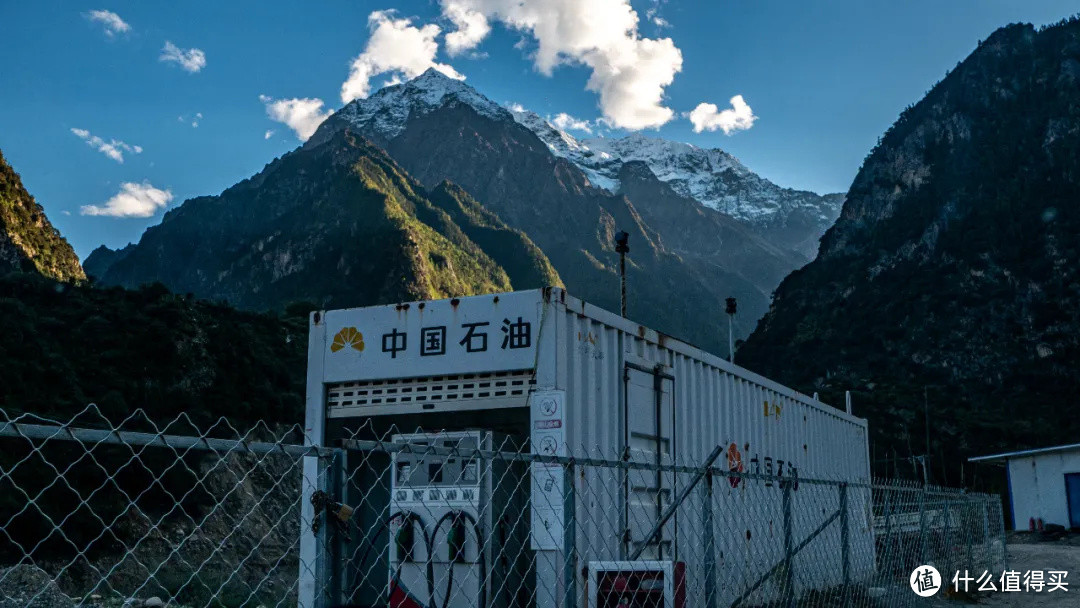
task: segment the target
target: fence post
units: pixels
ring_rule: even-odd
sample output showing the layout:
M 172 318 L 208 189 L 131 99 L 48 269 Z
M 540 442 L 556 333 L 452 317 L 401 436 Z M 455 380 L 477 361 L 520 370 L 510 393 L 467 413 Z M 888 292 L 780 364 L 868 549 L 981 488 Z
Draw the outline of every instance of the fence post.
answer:
M 920 492 L 919 506 L 920 544 L 920 564 L 926 564 L 928 556 L 927 527 L 927 489 L 924 485 Z
M 328 513 L 323 524 L 327 528 L 326 533 L 331 540 L 328 546 L 328 562 L 327 573 L 329 577 L 328 586 L 330 604 L 336 606 L 344 601 L 344 586 L 346 561 L 343 557 L 347 551 L 347 544 L 343 535 L 334 530 L 334 523 Z M 347 474 L 347 452 L 343 449 L 335 449 L 330 461 L 330 470 L 326 472 L 330 488 L 328 493 L 334 501 L 344 504 L 347 500 L 347 490 L 346 486 Z
M 792 518 L 791 509 L 791 484 L 783 484 L 783 514 L 784 548 L 785 553 L 784 564 L 784 600 L 783 604 L 789 608 L 794 606 L 793 572 L 792 568 L 793 546 Z
M 985 552 L 987 564 L 987 571 L 992 573 L 993 569 L 993 559 L 992 555 L 989 525 L 989 498 L 982 499 L 982 513 L 983 535 L 985 546 Z
M 843 604 L 845 607 L 848 603 L 848 599 L 850 580 L 850 544 L 848 518 L 849 520 L 848 485 L 846 482 L 840 482 L 839 489 L 840 517 L 839 522 L 841 534 L 841 551 L 843 583 Z
M 966 558 L 964 563 L 965 569 L 973 567 L 972 557 L 973 557 L 972 537 L 974 533 L 973 527 L 974 521 L 973 509 L 975 504 L 973 500 L 969 499 L 965 501 L 965 515 L 961 521 L 964 522 L 963 528 L 966 545 Z
M 564 581 L 564 594 L 562 606 L 568 608 L 577 606 L 576 587 L 576 526 L 575 497 L 576 489 L 574 472 L 576 468 L 572 462 L 565 465 L 564 470 L 564 494 L 563 507 L 564 529 L 563 547 L 564 567 L 563 577 Z
M 300 538 L 298 588 L 298 608 L 323 608 L 326 604 L 325 584 L 326 558 L 324 549 L 327 535 L 325 522 L 321 521 L 324 514 L 316 513 L 310 499 L 313 493 L 319 490 L 326 490 L 327 480 L 323 458 L 317 455 L 303 456 L 303 463 L 301 483 L 300 525 L 299 530 Z M 317 533 L 313 528 L 315 520 L 320 520 Z
M 1000 533 L 999 537 L 1001 542 L 1002 558 L 1002 571 L 1008 570 L 1008 557 L 1007 540 L 1004 517 L 1004 511 L 999 499 L 995 499 L 995 512 L 997 516 L 995 519 Z
M 705 485 L 705 495 L 703 511 L 704 544 L 705 592 L 705 605 L 709 608 L 715 608 L 717 599 L 715 591 L 716 579 L 715 550 L 712 507 L 713 495 L 713 479 L 711 468 L 708 464 L 704 479 Z
M 950 504 L 947 496 L 945 497 L 943 507 L 944 528 L 943 532 L 944 572 L 952 571 L 952 550 L 950 534 Z

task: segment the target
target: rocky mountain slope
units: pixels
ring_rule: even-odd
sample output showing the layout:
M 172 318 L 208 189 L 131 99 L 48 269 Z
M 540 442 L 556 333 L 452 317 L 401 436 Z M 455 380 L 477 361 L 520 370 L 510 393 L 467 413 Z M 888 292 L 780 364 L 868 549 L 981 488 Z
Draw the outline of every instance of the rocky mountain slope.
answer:
M 352 101 L 326 121 L 304 147 L 321 146 L 332 134 L 348 129 L 371 139 L 426 186 L 447 180 L 457 183 L 508 224 L 525 232 L 547 254 L 572 293 L 612 310 L 618 307 L 617 257 L 612 239 L 618 230 L 630 232 L 630 317 L 710 349 L 725 349 L 726 325 L 709 312 L 726 296 L 739 297 L 747 330 L 766 309 L 769 294 L 787 272 L 806 262 L 807 256 L 773 243 L 753 229 L 665 186 L 665 195 L 679 201 L 676 209 L 663 211 L 661 201 L 640 199 L 600 188 L 574 161 L 554 153 L 535 132 L 515 119 L 512 113 L 463 84 L 432 70 L 409 82 L 380 90 L 367 99 Z
M 339 130 L 316 145 L 309 145 L 269 164 L 261 173 L 215 196 L 192 199 L 167 213 L 161 224 L 148 229 L 138 244 L 116 252 L 99 249 L 88 258 L 87 265 L 103 283 L 132 286 L 159 280 L 174 291 L 223 300 L 244 308 L 268 309 L 303 300 L 325 307 L 354 306 L 562 284 L 544 254 L 521 232 L 508 227 L 457 186 L 437 182 L 428 190 L 415 181 L 381 150 L 347 130 Z
M 1080 428 L 1073 406 L 1080 389 L 1080 155 L 1080 20 L 1075 19 L 1038 31 L 1030 25 L 1011 25 L 995 32 L 915 105 L 904 112 L 866 159 L 850 189 L 839 220 L 823 237 L 817 260 L 790 275 L 778 289 L 773 305 L 737 357 L 743 364 L 809 392 L 820 390 L 838 403 L 842 389 L 855 389 L 856 413 L 870 418 L 878 456 L 922 454 L 924 398 L 930 413 L 934 479 L 955 482 L 961 458 L 992 451 L 1075 442 Z
M 514 288 L 564 281 L 573 293 L 606 308 L 618 310 L 618 260 L 613 239 L 618 230 L 630 232 L 629 316 L 704 347 L 721 350 L 726 346 L 726 327 L 712 311 L 727 296 L 739 297 L 744 332 L 765 312 L 769 295 L 786 273 L 809 260 L 808 256 L 772 241 L 753 226 L 714 210 L 659 179 L 650 167 L 626 162 L 623 188 L 618 194 L 595 186 L 577 164 L 555 153 L 508 111 L 464 84 L 432 70 L 411 81 L 382 89 L 366 99 L 353 101 L 327 119 L 305 145 L 217 197 L 195 198 L 167 214 L 161 225 L 149 229 L 138 244 L 116 251 L 100 248 L 86 260 L 86 267 L 104 283 L 132 286 L 157 279 L 176 291 L 217 298 L 250 308 L 274 308 L 294 299 L 314 300 L 325 306 L 359 305 Z M 355 169 L 358 151 L 392 169 L 377 177 Z M 418 253 L 403 235 L 400 216 L 411 218 L 408 229 L 443 238 L 414 237 L 427 249 Z M 405 201 L 401 211 L 387 211 L 386 199 Z
M 48 220 L 42 208 L 25 189 L 18 174 L 14 171 L 0 152 L 0 274 L 12 271 L 36 271 L 53 278 L 64 281 L 79 280 L 86 278 L 73 249 Z
M 810 259 L 816 252 L 819 238 L 838 216 L 843 200 L 843 194 L 818 195 L 812 192 L 783 188 L 754 173 L 733 156 L 719 149 L 704 149 L 688 144 L 634 134 L 622 138 L 592 137 L 579 140 L 531 111 L 517 109 L 512 111 L 516 120 L 537 134 L 555 155 L 566 158 L 581 169 L 593 184 L 613 192 L 626 192 L 619 174 L 623 165 L 629 162 L 642 162 L 677 194 L 744 223 L 764 236 L 777 247 L 794 250 Z

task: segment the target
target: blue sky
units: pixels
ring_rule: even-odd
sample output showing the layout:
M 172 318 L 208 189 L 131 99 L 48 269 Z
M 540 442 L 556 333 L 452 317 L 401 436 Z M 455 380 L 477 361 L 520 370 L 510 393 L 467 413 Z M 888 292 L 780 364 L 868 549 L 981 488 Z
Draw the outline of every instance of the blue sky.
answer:
M 290 127 L 270 119 L 262 95 L 275 99 L 318 98 L 326 110 L 339 108 L 351 61 L 364 51 L 370 38 L 369 14 L 395 8 L 388 20 L 411 18 L 410 27 L 438 26 L 436 62 L 459 72 L 482 93 L 500 103 L 516 102 L 543 115 L 569 114 L 582 120 L 628 116 L 617 88 L 604 101 L 586 86 L 592 69 L 572 55 L 546 75 L 537 70 L 538 36 L 490 17 L 491 32 L 450 57 L 446 34 L 462 30 L 444 14 L 445 4 L 498 5 L 498 0 L 423 0 L 415 2 L 139 1 L 88 4 L 43 1 L 0 3 L 0 147 L 52 220 L 84 257 L 100 243 L 115 247 L 134 241 L 168 209 L 193 196 L 216 194 L 301 143 Z M 753 170 L 782 185 L 823 192 L 846 191 L 865 154 L 906 105 L 914 102 L 995 28 L 1011 22 L 1052 23 L 1077 11 L 1076 0 L 933 0 L 729 1 L 629 0 L 639 19 L 639 38 L 668 39 L 681 57 L 681 67 L 652 108 L 669 108 L 674 118 L 648 133 L 731 152 Z M 685 113 L 706 102 L 725 110 L 734 95 L 741 95 L 757 118 L 747 130 L 695 132 Z M 99 216 L 108 200 L 125 191 L 147 209 L 148 217 Z M 392 76 L 385 72 L 369 80 L 375 89 Z M 166 43 L 174 44 L 173 61 L 162 60 Z M 625 0 L 594 0 L 609 9 Z M 554 36 L 570 41 L 578 32 L 555 32 Z M 127 28 L 103 14 L 103 9 L 117 15 Z M 537 0 L 540 4 L 563 5 L 567 0 Z M 609 127 L 611 136 L 627 132 Z

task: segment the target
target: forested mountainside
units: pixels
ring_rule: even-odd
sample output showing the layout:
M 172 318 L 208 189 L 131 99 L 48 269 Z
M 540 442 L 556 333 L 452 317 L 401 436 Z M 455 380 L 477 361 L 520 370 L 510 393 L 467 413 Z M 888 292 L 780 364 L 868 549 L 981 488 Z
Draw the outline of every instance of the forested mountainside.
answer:
M 133 287 L 158 280 L 174 291 L 227 302 L 238 307 L 257 310 L 279 309 L 298 299 L 329 308 L 446 297 L 562 284 L 557 274 L 542 252 L 524 234 L 505 225 L 496 215 L 479 206 L 461 187 L 441 182 L 427 190 L 407 175 L 384 151 L 345 129 L 318 145 L 297 150 L 271 163 L 261 173 L 215 196 L 192 199 L 167 213 L 161 224 L 148 229 L 138 244 L 116 252 L 97 250 L 86 263 L 103 283 Z
M 33 270 L 62 281 L 85 279 L 85 274 L 73 249 L 48 220 L 42 208 L 25 189 L 19 175 L 12 169 L 0 151 L 0 273 L 15 271 Z
M 775 220 L 768 229 L 703 204 L 677 182 L 666 181 L 645 161 L 628 161 L 611 170 L 626 178 L 613 190 L 602 188 L 573 160 L 560 154 L 513 114 L 465 84 L 431 70 L 411 81 L 379 90 L 370 97 L 351 102 L 327 119 L 305 145 L 216 197 L 195 198 L 171 212 L 136 244 L 119 250 L 98 249 L 85 261 L 90 273 L 106 283 L 133 286 L 158 279 L 172 289 L 256 309 L 275 308 L 293 299 L 309 299 L 326 306 L 350 306 L 531 287 L 563 281 L 572 293 L 605 308 L 618 310 L 618 261 L 613 238 L 620 229 L 630 233 L 629 315 L 638 321 L 714 351 L 726 352 L 726 325 L 717 316 L 700 314 L 730 295 L 739 298 L 743 336 L 766 309 L 769 295 L 786 273 L 808 261 L 822 227 L 802 229 L 801 209 L 770 209 Z M 407 246 L 383 242 L 373 229 L 326 230 L 331 225 L 379 226 L 384 210 L 359 200 L 403 199 L 424 199 L 415 218 L 448 239 L 431 241 L 438 257 L 452 261 L 418 264 Z M 343 169 L 360 148 L 394 166 L 394 180 L 370 180 L 373 188 L 354 188 L 356 173 Z M 465 204 L 446 211 L 460 231 L 443 230 L 443 220 L 422 215 L 428 204 L 437 206 L 450 187 Z M 514 244 L 479 236 L 475 220 Z M 756 176 L 743 168 L 727 176 L 741 183 Z M 331 277 L 345 270 L 352 274 L 344 281 Z M 812 213 L 818 223 L 829 205 Z M 521 264 L 533 270 L 520 274 Z
M 924 397 L 928 406 L 936 480 L 955 482 L 960 460 L 980 453 L 1075 442 L 1080 428 L 1073 406 L 1080 391 L 1080 195 L 1080 21 L 1074 19 L 1039 30 L 1025 24 L 1000 28 L 896 121 L 866 159 L 852 185 L 838 221 L 824 236 L 817 258 L 781 283 L 769 312 L 737 356 L 740 363 L 809 392 L 820 391 L 832 402 L 841 402 L 843 389 L 854 390 L 857 414 L 869 417 L 878 456 L 922 454 Z

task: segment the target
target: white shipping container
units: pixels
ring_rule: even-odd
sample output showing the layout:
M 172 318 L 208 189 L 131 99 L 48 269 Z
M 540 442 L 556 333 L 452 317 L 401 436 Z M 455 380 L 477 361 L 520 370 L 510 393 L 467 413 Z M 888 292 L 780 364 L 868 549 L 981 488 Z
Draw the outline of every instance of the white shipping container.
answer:
M 528 291 L 312 313 L 310 329 L 306 427 L 314 443 L 329 445 L 362 422 L 448 431 L 486 419 L 512 425 L 538 451 L 580 457 L 623 458 L 680 465 L 700 465 L 717 445 L 738 458 L 749 472 L 869 483 L 867 422 L 666 335 L 576 299 L 557 287 Z M 612 470 L 587 467 L 576 477 L 575 548 L 579 560 L 626 560 L 691 474 L 633 471 L 623 476 Z M 713 526 L 720 605 L 731 604 L 738 592 L 783 558 L 781 485 L 747 480 L 733 488 L 726 478 L 714 481 Z M 562 478 L 544 488 L 540 478 L 556 471 L 533 467 L 532 547 L 551 559 L 537 559 L 537 584 L 562 589 Z M 704 588 L 700 492 L 666 525 L 660 542 L 649 545 L 641 558 L 685 561 L 688 602 L 697 606 Z M 832 586 L 841 582 L 839 525 L 832 525 L 794 559 L 795 581 L 799 590 Z M 851 490 L 847 498 L 852 577 L 856 580 L 873 571 L 874 552 L 868 490 Z M 840 505 L 836 486 L 802 484 L 792 492 L 793 538 L 797 544 Z M 775 599 L 777 582 L 770 580 L 754 598 Z M 554 594 L 536 593 L 537 605 L 555 605 Z M 725 469 L 729 461 L 725 454 L 715 464 Z M 579 601 L 585 597 L 578 581 Z

